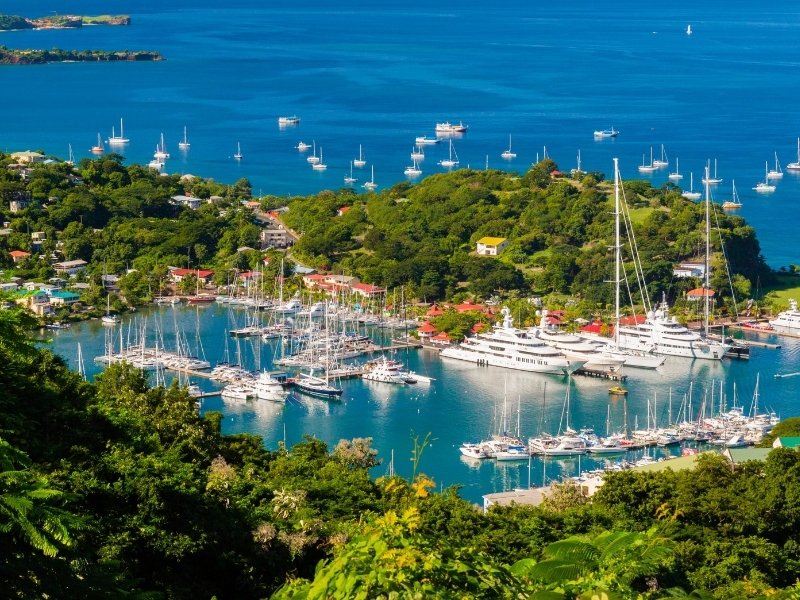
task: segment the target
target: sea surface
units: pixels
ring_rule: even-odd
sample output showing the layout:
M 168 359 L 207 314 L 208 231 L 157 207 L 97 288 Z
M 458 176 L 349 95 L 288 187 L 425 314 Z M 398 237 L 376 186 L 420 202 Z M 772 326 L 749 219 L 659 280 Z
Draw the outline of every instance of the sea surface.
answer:
M 257 194 L 287 196 L 340 188 L 360 145 L 368 166 L 356 172 L 358 191 L 373 167 L 379 190 L 403 181 L 415 136 L 433 136 L 435 122 L 464 122 L 470 131 L 452 141 L 462 167 L 502 169 L 519 173 L 547 154 L 565 171 L 575 167 L 580 152 L 582 170 L 611 173 L 613 157 L 619 157 L 623 179 L 647 178 L 660 187 L 679 162 L 683 187 L 699 189 L 705 163 L 716 159 L 722 183 L 711 190 L 713 200 L 728 199 L 734 179 L 743 205 L 739 212 L 756 228 L 767 263 L 775 268 L 799 262 L 795 224 L 800 217 L 800 176 L 787 171 L 772 195 L 751 190 L 778 158 L 782 166 L 798 159 L 800 63 L 795 51 L 800 30 L 800 7 L 785 0 L 758 6 L 739 0 L 718 4 L 679 0 L 669 4 L 572 2 L 566 10 L 514 0 L 489 7 L 483 2 L 332 2 L 302 6 L 287 2 L 179 0 L 102 2 L 91 0 L 79 4 L 82 14 L 131 14 L 132 26 L 2 33 L 0 44 L 16 48 L 47 48 L 155 50 L 165 55 L 165 62 L 73 64 L 0 68 L 0 148 L 7 151 L 37 149 L 66 158 L 70 145 L 78 159 L 88 156 L 99 132 L 105 140 L 123 119 L 129 143 L 123 150 L 126 162 L 148 163 L 162 132 L 171 155 L 166 172 L 195 174 L 228 183 L 247 177 Z M 574 461 L 529 467 L 465 463 L 458 456 L 457 445 L 495 432 L 504 410 L 515 428 L 517 405 L 524 434 L 557 429 L 568 386 L 564 380 L 442 361 L 428 351 L 413 351 L 402 357 L 412 368 L 438 378 L 431 387 L 384 388 L 359 381 L 347 382 L 344 401 L 334 404 L 299 397 L 284 408 L 262 403 L 228 405 L 215 398 L 204 401 L 203 409 L 224 410 L 225 430 L 261 433 L 269 447 L 314 435 L 332 444 L 342 437 L 371 436 L 386 462 L 394 449 L 396 471 L 408 473 L 412 432 L 434 437 L 421 466 L 441 485 L 461 484 L 466 498 L 515 486 L 576 470 Z M 735 383 L 739 403 L 749 404 L 759 375 L 762 403 L 785 415 L 796 414 L 799 378 L 773 378 L 773 374 L 797 372 L 799 344 L 785 339 L 780 350 L 754 350 L 750 362 L 670 361 L 660 373 L 630 374 L 629 419 L 647 420 L 647 404 L 657 402 L 659 422 L 666 417 L 671 389 L 674 411 L 691 387 L 694 407 L 722 383 L 730 406 Z M 607 382 L 575 378 L 571 385 L 571 425 L 604 429 L 608 404 Z M 74 364 L 78 340 L 87 359 L 102 352 L 104 329 L 97 323 L 53 333 L 53 347 Z M 221 360 L 229 309 L 213 306 L 199 336 L 211 361 Z M 5 0 L 2 12 L 30 16 L 78 11 L 72 2 Z M 441 171 L 448 144 L 426 147 L 422 176 Z M 329 169 L 314 172 L 295 147 L 300 140 L 315 144 Z M 642 177 L 636 168 L 664 145 L 670 167 Z M 595 140 L 592 131 L 613 127 L 621 132 L 616 139 Z M 183 309 L 175 319 L 193 333 L 194 311 Z M 276 122 L 280 115 L 299 115 L 300 125 L 281 129 Z M 186 126 L 191 147 L 184 153 L 176 148 Z M 612 421 L 619 427 L 624 409 L 612 403 Z M 510 143 L 517 159 L 499 158 Z M 261 349 L 262 366 L 269 366 L 269 351 Z M 238 143 L 245 158 L 232 159 Z

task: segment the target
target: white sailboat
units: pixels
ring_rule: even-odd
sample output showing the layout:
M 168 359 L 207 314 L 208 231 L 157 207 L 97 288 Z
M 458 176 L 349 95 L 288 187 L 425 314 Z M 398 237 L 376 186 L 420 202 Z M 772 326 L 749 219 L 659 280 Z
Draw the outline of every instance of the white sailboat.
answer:
M 779 161 L 777 156 L 777 152 L 775 152 L 775 165 L 774 169 L 770 169 L 767 173 L 767 180 L 778 179 L 783 178 L 783 173 L 781 169 Z
M 693 187 L 693 173 L 690 173 L 690 191 L 684 191 L 681 195 L 685 198 L 691 200 L 697 200 L 701 198 L 702 194 L 699 192 L 694 192 Z
M 112 126 L 112 135 L 108 138 L 107 143 L 110 145 L 121 145 L 129 143 L 130 140 L 124 136 L 123 121 L 120 117 L 120 132 L 119 136 L 116 135 Z
M 108 326 L 114 326 L 119 323 L 119 316 L 110 314 L 110 293 L 107 296 L 107 310 L 105 315 L 101 319 L 102 324 Z
M 501 153 L 501 158 L 508 160 L 514 159 L 517 155 L 511 149 L 511 136 L 509 133 L 509 144 L 507 149 Z
M 424 160 L 425 156 L 424 151 L 422 147 L 418 145 L 418 146 L 412 148 L 412 150 L 410 154 L 410 158 L 419 162 Z
M 327 165 L 323 162 L 323 157 L 322 148 L 320 148 L 320 153 L 318 162 L 312 164 L 312 169 L 317 170 L 325 170 L 327 169 Z
M 154 159 L 162 161 L 170 157 L 170 155 L 167 151 L 166 153 L 163 131 L 160 136 L 160 143 L 156 147 L 154 154 Z
M 299 152 L 306 152 L 309 148 L 313 147 L 312 146 L 302 141 L 300 141 L 295 147 Z
M 704 184 L 708 183 L 713 185 L 721 183 L 723 179 L 718 177 L 717 172 L 717 159 L 715 159 L 714 164 L 714 173 L 713 177 L 707 175 L 703 177 L 702 182 Z M 710 166 L 710 161 L 707 161 L 707 166 Z M 710 173 L 710 169 L 707 169 L 706 173 Z
M 356 182 L 357 182 L 357 178 L 353 178 L 353 162 L 355 161 L 351 161 L 350 166 L 350 171 L 349 175 L 345 175 L 344 179 L 344 183 L 348 185 L 352 184 Z
M 689 24 L 688 26 L 687 24 L 686 33 L 688 35 L 692 35 L 693 31 L 692 30 L 691 24 Z
M 306 158 L 307 162 L 313 165 L 317 164 L 320 162 L 320 158 L 316 154 L 316 149 L 315 142 L 316 141 L 312 140 L 312 155 Z
M 359 153 L 358 158 L 352 161 L 352 165 L 357 168 L 362 168 L 366 165 L 366 161 L 363 157 L 362 152 L 362 147 L 360 143 L 359 148 Z
M 181 141 L 179 141 L 178 145 L 179 149 L 184 150 L 188 149 L 190 146 L 190 142 L 188 141 L 187 134 L 187 128 L 188 127 L 184 126 L 183 131 L 183 137 Z
M 365 182 L 363 185 L 364 188 L 369 191 L 373 191 L 378 187 L 374 180 L 374 165 L 372 165 L 371 170 L 371 177 L 370 181 Z
M 422 172 L 417 163 L 415 158 L 412 165 L 405 167 L 404 174 L 409 177 L 415 177 L 420 176 Z
M 639 166 L 638 169 L 640 173 L 651 173 L 655 171 L 657 167 L 653 163 L 653 150 L 651 145 L 650 152 L 650 163 L 648 164 L 645 163 L 645 156 L 643 153 L 642 165 Z
M 732 195 L 730 200 L 727 200 L 722 203 L 722 209 L 736 209 L 741 208 L 742 204 L 740 200 L 736 191 L 735 185 L 735 181 L 732 181 Z
M 787 163 L 786 168 L 787 170 L 796 171 L 800 171 L 800 136 L 797 139 L 797 157 L 796 162 Z
M 73 151 L 71 144 L 68 144 L 68 158 L 66 162 L 66 164 L 70 165 L 74 165 L 75 161 Z
M 768 164 L 765 160 L 765 180 L 762 182 L 758 182 L 753 189 L 760 193 L 770 193 L 775 191 L 776 186 L 769 183 L 768 170 Z
M 92 146 L 90 150 L 92 154 L 103 154 L 105 149 L 102 141 L 100 133 L 98 131 L 97 138 L 97 145 Z
M 242 159 L 243 155 L 241 151 L 240 144 L 241 143 L 237 142 L 237 151 L 233 156 L 234 159 L 238 161 Z
M 669 162 L 665 152 L 665 148 L 663 144 L 661 144 L 661 153 L 660 158 L 652 161 L 652 165 L 656 168 L 664 168 L 668 166 Z
M 442 167 L 451 168 L 456 166 L 460 163 L 453 147 L 452 139 L 449 139 L 449 155 L 448 159 L 441 160 L 439 163 Z
M 671 173 L 668 175 L 668 179 L 672 181 L 676 181 L 680 180 L 684 177 L 683 176 L 679 171 L 679 160 L 676 156 L 676 171 Z

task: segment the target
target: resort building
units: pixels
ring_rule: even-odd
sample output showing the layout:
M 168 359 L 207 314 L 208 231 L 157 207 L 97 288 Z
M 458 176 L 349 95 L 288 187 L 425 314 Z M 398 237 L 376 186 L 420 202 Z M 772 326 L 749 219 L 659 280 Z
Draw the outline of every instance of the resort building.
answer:
M 85 270 L 88 263 L 80 258 L 75 260 L 58 262 L 53 264 L 53 268 L 57 273 L 67 275 L 72 277 Z
M 688 278 L 692 277 L 703 278 L 705 275 L 705 264 L 700 262 L 680 262 L 673 270 L 673 275 L 678 278 Z

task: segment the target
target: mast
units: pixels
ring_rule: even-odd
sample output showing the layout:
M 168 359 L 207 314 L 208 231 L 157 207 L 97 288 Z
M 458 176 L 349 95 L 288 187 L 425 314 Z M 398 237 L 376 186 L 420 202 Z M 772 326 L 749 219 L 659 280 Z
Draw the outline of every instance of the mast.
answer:
M 615 210 L 614 214 L 615 220 L 615 275 L 614 279 L 615 289 L 615 311 L 614 342 L 615 348 L 619 349 L 619 330 L 620 308 L 620 264 L 621 260 L 620 249 L 620 216 L 619 179 L 618 158 L 614 158 L 614 181 L 615 203 Z
M 705 260 L 704 287 L 704 325 L 705 337 L 708 338 L 709 330 L 709 265 L 710 243 L 710 204 L 709 181 L 709 167 L 707 163 L 705 175 L 705 208 L 706 212 L 705 219 L 705 238 L 706 243 Z

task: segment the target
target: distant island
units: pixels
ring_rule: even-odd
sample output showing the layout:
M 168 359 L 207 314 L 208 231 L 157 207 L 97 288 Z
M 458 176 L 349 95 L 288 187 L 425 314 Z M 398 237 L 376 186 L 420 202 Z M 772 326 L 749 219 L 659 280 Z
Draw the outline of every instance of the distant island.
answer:
M 128 61 L 158 61 L 163 60 L 163 56 L 158 52 L 146 51 L 111 51 L 89 50 L 69 50 L 55 49 L 43 50 L 29 49 L 25 50 L 15 49 L 0 46 L 0 65 L 20 65 L 43 64 L 62 62 L 105 62 Z
M 36 18 L 28 18 L 20 16 L 0 14 L 0 31 L 7 31 L 37 29 L 56 29 L 79 28 L 85 25 L 129 25 L 131 20 L 129 15 L 110 15 L 88 16 L 64 15 L 52 15 Z

